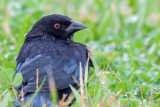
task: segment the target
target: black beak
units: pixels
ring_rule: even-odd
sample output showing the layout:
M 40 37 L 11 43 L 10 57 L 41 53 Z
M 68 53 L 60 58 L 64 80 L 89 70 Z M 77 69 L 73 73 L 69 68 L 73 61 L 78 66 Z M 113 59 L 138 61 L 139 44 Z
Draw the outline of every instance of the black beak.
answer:
M 86 26 L 75 21 L 71 20 L 71 25 L 66 29 L 67 33 L 73 33 L 80 30 L 87 28 Z

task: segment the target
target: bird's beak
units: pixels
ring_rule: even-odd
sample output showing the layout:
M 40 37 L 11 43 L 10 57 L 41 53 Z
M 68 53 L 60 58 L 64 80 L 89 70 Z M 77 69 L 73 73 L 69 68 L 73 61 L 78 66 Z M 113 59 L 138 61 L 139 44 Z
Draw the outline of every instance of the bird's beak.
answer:
M 80 30 L 87 28 L 86 26 L 75 21 L 71 20 L 71 22 L 70 26 L 66 29 L 67 33 L 73 33 Z

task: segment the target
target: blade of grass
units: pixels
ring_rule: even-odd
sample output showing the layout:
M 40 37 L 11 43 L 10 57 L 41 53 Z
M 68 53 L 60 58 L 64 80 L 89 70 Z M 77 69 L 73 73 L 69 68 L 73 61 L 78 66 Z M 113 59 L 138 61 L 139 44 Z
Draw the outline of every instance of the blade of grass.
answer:
M 1 103 L 0 102 L 0 107 L 9 107 L 8 104 L 8 103 L 11 99 L 11 93 L 8 92 L 8 94 L 7 92 L 3 99 Z
M 73 91 L 69 96 L 64 106 L 65 107 L 66 107 L 70 104 L 74 97 L 73 98 L 73 94 L 74 96 Z
M 81 107 L 81 101 L 80 103 L 81 98 L 80 100 L 81 97 L 79 93 L 74 87 L 70 85 L 70 87 L 74 94 L 76 98 L 77 105 L 80 107 Z
M 122 80 L 114 73 L 110 67 L 111 66 L 108 66 L 110 71 L 115 78 L 120 82 L 122 82 Z
M 36 89 L 38 89 L 39 77 L 39 70 L 37 68 L 36 73 Z
M 40 86 L 39 87 L 32 96 L 22 107 L 26 107 L 33 99 L 40 90 L 44 83 L 46 79 L 46 76 L 45 76 Z
M 22 86 L 21 95 L 21 100 L 23 106 L 24 104 L 24 95 L 23 88 Z
M 42 107 L 46 107 L 48 103 L 47 103 L 42 106 Z
M 149 105 L 150 107 L 152 96 L 153 96 L 152 91 L 153 91 L 153 87 L 151 87 L 151 92 L 149 100 Z
M 57 103 L 57 93 L 54 80 L 52 73 L 52 71 L 53 70 L 49 69 L 47 71 L 49 83 L 49 88 L 51 93 L 52 103 L 55 104 Z
M 16 92 L 12 83 L 10 83 L 15 97 L 17 101 L 18 98 L 16 94 Z
M 139 87 L 141 97 L 142 105 L 143 103 L 142 91 L 141 87 Z
M 60 102 L 59 103 L 59 107 L 63 107 L 63 104 L 65 99 L 67 95 L 65 94 L 63 94 L 63 96 Z
M 153 89 L 158 93 L 160 93 L 160 91 L 158 89 L 154 88 Z
M 118 95 L 122 92 L 122 88 L 121 90 L 117 92 L 114 96 L 111 97 L 104 103 L 110 105 L 111 107 L 112 102 L 118 97 L 116 96 L 120 96 Z
M 0 92 L 1 90 L 1 78 L 0 80 Z M 1 94 L 0 97 L 0 104 L 2 100 L 1 99 Z
M 101 102 L 99 107 L 103 107 L 105 103 L 105 100 L 108 95 L 108 91 L 103 98 Z
M 84 95 L 83 80 L 83 76 L 82 71 L 81 61 L 80 63 L 80 87 L 81 93 L 80 91 L 81 95 L 81 101 L 82 107 L 84 107 L 85 106 Z
M 119 100 L 116 104 L 116 107 L 120 107 L 120 102 Z
M 85 87 L 85 92 L 87 103 L 89 103 L 88 98 L 87 86 L 88 76 L 88 68 L 89 56 L 86 63 L 85 74 L 85 83 L 84 81 Z

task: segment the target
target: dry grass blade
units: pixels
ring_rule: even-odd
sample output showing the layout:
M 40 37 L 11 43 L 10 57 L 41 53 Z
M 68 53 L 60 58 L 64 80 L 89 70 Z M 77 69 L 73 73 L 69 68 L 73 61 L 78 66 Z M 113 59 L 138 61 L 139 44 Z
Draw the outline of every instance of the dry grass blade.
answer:
M 103 107 L 105 103 L 105 100 L 108 94 L 108 91 L 103 98 L 99 106 L 99 107 Z
M 80 64 L 80 84 L 81 96 L 81 101 L 82 107 L 85 107 L 84 95 L 83 82 L 83 77 L 82 70 L 81 61 Z
M 141 87 L 139 87 L 141 97 L 142 105 L 143 103 L 142 91 Z
M 47 103 L 42 106 L 42 107 L 46 107 L 48 103 Z
M 67 95 L 65 94 L 63 94 L 63 96 L 60 102 L 59 103 L 59 107 L 63 107 L 63 104 L 65 99 Z
M 149 100 L 149 106 L 151 103 L 151 101 L 153 94 L 152 95 L 153 88 L 151 88 L 151 92 Z
M 127 84 L 126 86 L 126 90 L 128 98 L 129 99 L 130 99 L 129 92 L 128 94 Z
M 158 92 L 156 93 L 160 93 L 160 91 L 158 89 L 154 88 L 152 88 L 156 91 Z
M 37 68 L 36 73 L 36 89 L 38 89 L 39 77 L 39 70 Z
M 14 87 L 12 83 L 10 83 L 15 97 L 17 100 L 18 98 L 15 91 Z
M 73 91 L 69 96 L 64 106 L 64 107 L 68 107 L 68 106 L 71 102 L 72 99 L 71 99 L 74 94 L 73 95 Z
M 158 101 L 154 101 L 154 103 L 160 102 L 160 100 L 156 100 Z
M 24 95 L 23 88 L 22 86 L 21 95 L 21 100 L 23 106 L 24 104 Z
M 56 104 L 57 100 L 57 93 L 55 85 L 55 83 L 54 79 L 52 75 L 52 70 L 50 69 L 49 68 L 47 72 L 49 81 L 49 86 L 51 94 L 52 102 Z
M 116 107 L 120 107 L 120 103 L 119 100 L 116 104 Z
M 2 25 L 6 33 L 6 34 L 10 35 L 11 33 L 10 24 L 9 26 L 8 22 L 3 22 Z
M 114 96 L 111 97 L 104 103 L 110 105 L 111 107 L 112 102 L 116 99 L 119 94 L 121 93 L 122 89 L 121 90 L 117 92 Z
M 118 78 L 118 76 L 114 73 L 110 67 L 109 68 L 109 69 L 112 74 L 118 81 L 122 82 L 120 78 Z
M 85 92 L 87 103 L 89 103 L 88 98 L 87 86 L 88 76 L 88 69 L 89 59 L 90 53 L 89 55 L 90 51 L 88 54 L 88 58 L 86 63 L 85 74 L 85 82 L 84 80 L 85 86 Z

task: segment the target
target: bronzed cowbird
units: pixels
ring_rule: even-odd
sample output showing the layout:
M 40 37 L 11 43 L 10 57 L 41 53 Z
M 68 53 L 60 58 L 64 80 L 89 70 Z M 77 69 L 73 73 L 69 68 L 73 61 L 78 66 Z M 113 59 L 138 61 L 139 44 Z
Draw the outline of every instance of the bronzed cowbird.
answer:
M 88 68 L 93 66 L 91 59 L 89 55 L 90 52 L 85 45 L 78 43 L 74 42 L 72 38 L 75 32 L 86 28 L 87 27 L 73 20 L 66 16 L 55 14 L 42 17 L 37 23 L 35 23 L 33 27 L 25 37 L 25 40 L 17 58 L 17 64 L 16 68 L 15 73 L 21 73 L 23 77 L 23 81 L 21 85 L 17 87 L 15 87 L 19 94 L 23 88 L 24 97 L 23 98 L 25 103 L 33 95 L 36 90 L 37 81 L 36 80 L 37 72 L 36 74 L 37 69 L 39 71 L 39 75 L 38 85 L 40 85 L 46 76 L 46 79 L 43 85 L 37 95 L 33 98 L 32 103 L 34 107 L 42 107 L 45 103 L 48 107 L 52 106 L 50 87 L 49 80 L 49 76 L 53 77 L 53 78 L 57 92 L 58 98 L 57 102 L 63 98 L 63 94 L 67 94 L 67 98 L 71 94 L 72 90 L 71 91 L 70 85 L 74 87 L 75 89 L 79 90 L 79 85 L 76 84 L 79 82 L 80 74 L 80 62 L 81 62 L 83 78 L 84 79 L 85 70 L 87 61 L 89 64 Z M 22 105 L 21 97 L 18 100 L 20 105 L 16 102 L 14 102 L 14 105 L 18 106 Z M 50 73 L 48 76 L 48 71 Z

